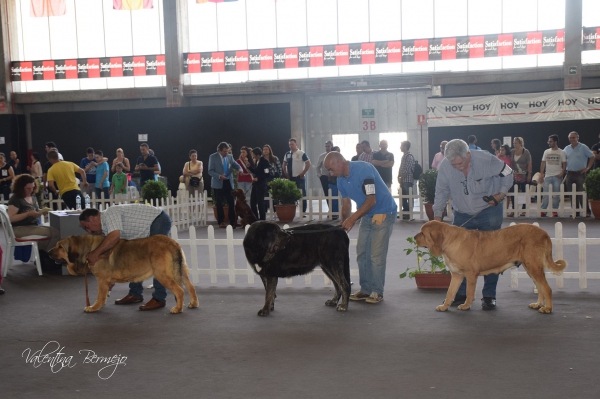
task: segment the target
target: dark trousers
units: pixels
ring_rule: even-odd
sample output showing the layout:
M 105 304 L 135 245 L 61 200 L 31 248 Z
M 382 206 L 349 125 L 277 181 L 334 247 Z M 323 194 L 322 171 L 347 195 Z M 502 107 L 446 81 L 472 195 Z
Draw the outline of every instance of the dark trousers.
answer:
M 573 183 L 577 184 L 576 185 L 576 191 L 579 192 L 583 191 L 583 184 L 585 180 L 586 175 L 578 172 L 567 172 L 566 182 L 566 191 L 571 191 Z M 576 195 L 576 205 L 578 209 L 583 209 L 583 195 Z M 590 214 L 589 206 L 586 204 L 587 213 Z M 572 208 L 575 201 L 572 198 Z
M 216 200 L 217 216 L 217 220 L 218 224 L 224 223 L 224 215 L 223 204 L 226 202 L 228 206 L 228 213 L 229 221 L 230 225 L 235 226 L 236 222 L 234 199 L 232 195 L 232 188 L 229 180 L 224 180 L 222 189 L 214 189 Z
M 410 210 L 411 209 L 413 204 L 413 200 L 406 199 L 402 199 L 402 210 L 406 212 Z M 413 183 L 406 182 L 402 182 L 401 185 L 402 195 L 408 195 L 409 193 L 409 188 L 413 187 Z
M 293 181 L 301 191 L 303 196 L 306 196 L 305 181 L 305 179 L 301 179 L 296 177 L 290 177 L 290 181 Z M 307 206 L 307 201 L 303 199 L 302 204 L 303 212 L 306 212 Z
M 267 188 L 265 185 L 261 185 L 253 184 L 251 194 L 251 208 L 253 213 L 257 219 L 262 220 L 266 220 L 266 210 L 265 203 L 264 199 L 266 195 Z
M 327 196 L 329 188 L 329 178 L 327 175 L 323 175 L 319 177 L 322 187 L 323 191 L 325 196 Z
M 83 203 L 84 199 L 82 192 L 79 190 L 71 190 L 61 195 L 61 197 L 64 203 L 68 208 L 72 209 L 76 209 L 76 199 L 77 195 L 79 195 L 81 199 L 82 203 L 81 206 L 84 207 Z
M 0 194 L 2 194 L 5 201 L 8 201 L 11 192 L 10 185 L 6 184 L 0 186 Z

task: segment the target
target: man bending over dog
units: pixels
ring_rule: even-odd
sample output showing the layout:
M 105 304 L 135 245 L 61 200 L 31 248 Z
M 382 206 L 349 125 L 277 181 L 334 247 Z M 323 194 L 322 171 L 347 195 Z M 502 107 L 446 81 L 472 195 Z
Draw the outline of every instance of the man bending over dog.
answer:
M 513 182 L 513 174 L 512 169 L 502 161 L 487 151 L 471 151 L 465 141 L 456 138 L 447 143 L 445 149 L 445 157 L 439 164 L 434 205 L 435 220 L 441 221 L 443 211 L 450 196 L 454 212 L 453 225 L 463 227 L 469 230 L 491 231 L 500 229 L 503 221 L 503 213 L 502 206 L 497 206 L 505 197 Z M 489 274 L 484 276 L 484 281 L 482 305 L 483 310 L 491 310 L 496 308 L 496 288 L 499 274 Z M 456 306 L 466 301 L 466 280 L 463 281 L 451 305 Z M 482 198 L 492 195 L 488 202 Z
M 385 280 L 386 262 L 389 241 L 397 214 L 397 206 L 388 188 L 373 165 L 365 162 L 348 162 L 340 153 L 331 151 L 325 158 L 324 165 L 331 175 L 337 177 L 337 185 L 342 197 L 342 226 L 348 233 L 357 221 L 361 219 L 359 231 L 357 250 L 357 261 L 359 269 L 360 285 L 360 290 L 350 296 L 349 300 L 360 301 L 376 304 L 382 301 Z M 356 212 L 351 215 L 351 200 L 355 201 L 358 208 Z
M 105 239 L 94 251 L 90 252 L 87 259 L 91 268 L 100 258 L 101 254 L 109 251 L 116 246 L 120 239 L 129 240 L 157 235 L 164 235 L 169 236 L 172 223 L 171 218 L 161 209 L 143 204 L 114 205 L 101 212 L 95 209 L 87 209 L 81 213 L 79 219 L 81 225 L 89 234 L 104 235 Z M 166 303 L 166 289 L 155 277 L 153 283 L 155 291 L 150 301 L 138 308 L 141 310 L 154 310 L 164 307 Z M 131 282 L 129 286 L 129 292 L 127 296 L 114 302 L 118 305 L 143 302 L 143 284 Z

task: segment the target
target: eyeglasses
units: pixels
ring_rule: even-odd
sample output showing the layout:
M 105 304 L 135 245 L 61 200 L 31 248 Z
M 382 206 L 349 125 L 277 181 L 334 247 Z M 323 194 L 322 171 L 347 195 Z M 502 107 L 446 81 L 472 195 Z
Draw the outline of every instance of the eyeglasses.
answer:
M 465 195 L 469 195 L 468 187 L 467 184 L 467 180 L 461 182 L 463 186 L 464 192 Z

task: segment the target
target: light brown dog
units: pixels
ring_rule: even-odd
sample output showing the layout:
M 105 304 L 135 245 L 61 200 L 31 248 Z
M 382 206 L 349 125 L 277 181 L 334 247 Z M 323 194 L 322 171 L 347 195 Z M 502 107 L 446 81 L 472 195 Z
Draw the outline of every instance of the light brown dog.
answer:
M 244 227 L 253 223 L 258 220 L 246 202 L 246 198 L 245 193 L 242 189 L 236 189 L 232 191 L 232 194 L 235 199 L 235 204 L 236 222 L 239 216 L 241 226 Z
M 155 235 L 145 238 L 130 240 L 121 239 L 113 249 L 98 260 L 92 267 L 88 267 L 87 255 L 101 244 L 105 237 L 93 235 L 73 236 L 59 241 L 49 253 L 50 257 L 56 261 L 63 260 L 67 263 L 69 273 L 73 275 L 84 275 L 89 270 L 93 273 L 98 282 L 98 296 L 96 302 L 91 306 L 84 308 L 85 312 L 96 312 L 105 304 L 109 287 L 116 282 L 141 282 L 148 278 L 153 276 L 176 296 L 177 305 L 170 310 L 171 314 L 182 312 L 184 301 L 184 291 L 180 285 L 184 283 L 191 298 L 188 308 L 196 308 L 199 304 L 195 289 L 189 279 L 187 266 L 184 254 L 179 244 L 169 237 L 162 235 Z
M 468 310 L 474 300 L 477 276 L 498 273 L 522 263 L 524 268 L 533 280 L 538 290 L 538 301 L 528 306 L 533 309 L 538 309 L 542 313 L 550 313 L 552 309 L 552 291 L 546 280 L 544 267 L 554 272 L 561 272 L 567 265 L 565 260 L 554 261 L 552 257 L 552 243 L 548 234 L 540 228 L 530 224 L 521 224 L 494 231 L 484 231 L 468 230 L 436 221 L 430 221 L 423 225 L 420 232 L 414 237 L 418 246 L 427 247 L 434 256 L 442 256 L 452 275 L 451 282 L 443 305 L 436 306 L 438 311 L 446 311 L 452 302 L 463 279 L 467 279 L 466 302 L 457 307 L 461 310 Z

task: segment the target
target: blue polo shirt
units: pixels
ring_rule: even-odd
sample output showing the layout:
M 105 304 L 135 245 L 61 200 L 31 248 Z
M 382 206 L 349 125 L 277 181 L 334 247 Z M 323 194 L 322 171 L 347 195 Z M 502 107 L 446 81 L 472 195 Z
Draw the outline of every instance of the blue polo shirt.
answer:
M 350 168 L 349 177 L 337 177 L 337 186 L 343 198 L 349 197 L 356 202 L 358 208 L 360 208 L 366 199 L 366 195 L 363 189 L 363 184 L 365 180 L 370 179 L 375 182 L 375 189 L 376 203 L 365 216 L 372 216 L 378 214 L 395 214 L 397 211 L 397 206 L 390 192 L 377 171 L 372 164 L 360 161 L 349 162 Z
M 582 143 L 578 143 L 578 145 L 574 148 L 570 145 L 566 146 L 564 149 L 567 159 L 567 165 L 566 170 L 571 172 L 578 171 L 586 168 L 589 158 L 594 157 L 593 153 L 588 146 Z

